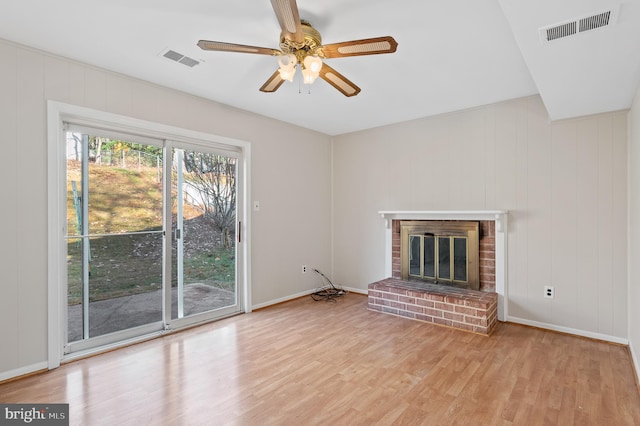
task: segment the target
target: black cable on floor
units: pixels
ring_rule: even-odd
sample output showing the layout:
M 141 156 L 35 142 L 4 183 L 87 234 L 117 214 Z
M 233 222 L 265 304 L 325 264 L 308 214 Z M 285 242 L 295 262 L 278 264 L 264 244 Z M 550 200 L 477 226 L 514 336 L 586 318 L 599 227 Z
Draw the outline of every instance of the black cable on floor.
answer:
M 331 301 L 335 302 L 335 299 L 344 295 L 347 294 L 347 291 L 336 287 L 323 273 L 316 269 L 312 270 L 319 275 L 322 281 L 322 287 L 315 292 L 311 294 L 312 299 L 316 301 L 322 300 Z

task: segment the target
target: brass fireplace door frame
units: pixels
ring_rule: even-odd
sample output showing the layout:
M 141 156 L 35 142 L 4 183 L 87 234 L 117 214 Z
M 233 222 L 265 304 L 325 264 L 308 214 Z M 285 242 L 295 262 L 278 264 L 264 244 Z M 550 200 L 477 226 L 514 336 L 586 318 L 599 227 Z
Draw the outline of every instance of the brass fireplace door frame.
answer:
M 408 280 L 410 270 L 409 257 L 409 239 L 410 235 L 419 235 L 432 234 L 436 237 L 444 237 L 459 236 L 466 237 L 468 245 L 467 250 L 467 269 L 468 273 L 467 282 L 469 289 L 478 290 L 480 282 L 479 277 L 479 222 L 463 221 L 400 221 L 401 235 L 400 247 L 401 269 L 401 279 Z M 459 286 L 458 282 L 451 280 L 450 285 Z

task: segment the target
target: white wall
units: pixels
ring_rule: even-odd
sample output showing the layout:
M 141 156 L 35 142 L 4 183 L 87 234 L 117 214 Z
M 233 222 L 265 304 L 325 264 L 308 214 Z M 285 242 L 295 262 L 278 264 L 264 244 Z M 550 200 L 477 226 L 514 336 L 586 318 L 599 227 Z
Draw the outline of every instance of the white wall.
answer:
M 551 123 L 538 96 L 335 137 L 332 157 L 330 137 L 161 87 L 6 42 L 0 41 L 0 144 L 3 159 L 0 174 L 0 322 L 4 325 L 0 330 L 0 376 L 46 362 L 47 246 L 46 103 L 49 99 L 252 142 L 252 199 L 260 201 L 261 211 L 253 213 L 252 253 L 253 305 L 262 305 L 307 291 L 317 284 L 313 274 L 300 275 L 302 263 L 328 272 L 333 261 L 333 282 L 365 291 L 368 283 L 384 278 L 384 225 L 378 210 L 498 209 L 510 210 L 508 274 L 509 313 L 513 318 L 605 337 L 630 339 L 636 356 L 640 353 L 640 262 L 630 262 L 630 276 L 627 293 L 627 114 L 623 112 Z M 638 258 L 640 250 L 640 191 L 640 92 L 629 116 L 630 141 L 630 259 Z M 555 300 L 542 299 L 542 286 L 552 284 L 556 289 Z
M 302 275 L 299 268 L 303 263 L 326 271 L 330 269 L 331 144 L 328 136 L 255 115 L 178 92 L 6 42 L 0 40 L 0 148 L 2 156 L 0 171 L 0 322 L 0 343 L 0 377 L 23 372 L 46 361 L 47 315 L 47 177 L 46 103 L 49 99 L 160 123 L 252 142 L 252 199 L 260 201 L 261 210 L 252 214 L 253 222 L 252 243 L 253 305 L 261 305 L 310 290 L 318 284 L 313 274 Z
M 629 114 L 629 138 L 630 142 L 629 157 L 629 206 L 629 238 L 630 242 L 629 247 L 629 333 L 630 347 L 634 361 L 637 375 L 640 375 L 640 86 L 634 100 L 632 108 Z
M 536 96 L 445 115 L 413 121 L 335 137 L 333 142 L 334 242 L 334 280 L 342 285 L 363 289 L 370 283 L 384 278 L 384 222 L 376 212 L 384 210 L 509 210 L 507 281 L 509 319 L 516 321 L 618 341 L 627 341 L 627 114 L 622 112 L 551 123 L 540 99 Z M 556 294 L 553 300 L 543 298 L 544 285 L 554 285 Z

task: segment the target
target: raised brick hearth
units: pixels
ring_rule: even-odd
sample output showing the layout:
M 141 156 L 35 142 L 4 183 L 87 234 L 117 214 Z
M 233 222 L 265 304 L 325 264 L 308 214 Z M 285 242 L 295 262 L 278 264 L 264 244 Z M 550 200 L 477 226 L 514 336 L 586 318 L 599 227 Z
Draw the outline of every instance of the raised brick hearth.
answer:
M 491 333 L 497 323 L 497 294 L 492 292 L 470 290 L 421 282 L 407 281 L 394 278 L 388 278 L 368 285 L 368 307 L 372 310 L 425 322 L 448 326 L 487 335 Z

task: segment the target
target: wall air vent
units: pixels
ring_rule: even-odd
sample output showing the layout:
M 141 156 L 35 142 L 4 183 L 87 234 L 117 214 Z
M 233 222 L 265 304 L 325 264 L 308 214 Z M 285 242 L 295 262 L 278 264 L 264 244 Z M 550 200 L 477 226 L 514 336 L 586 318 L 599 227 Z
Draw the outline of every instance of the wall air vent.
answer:
M 551 41 L 576 35 L 583 32 L 599 28 L 608 26 L 616 22 L 618 13 L 618 7 L 610 10 L 600 12 L 561 23 L 540 28 L 539 33 L 540 39 L 543 44 Z
M 192 68 L 200 63 L 201 61 L 191 58 L 173 50 L 169 49 L 166 49 L 160 53 L 161 56 L 172 61 L 177 62 L 184 65 Z

